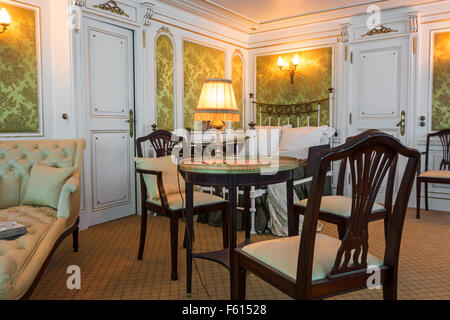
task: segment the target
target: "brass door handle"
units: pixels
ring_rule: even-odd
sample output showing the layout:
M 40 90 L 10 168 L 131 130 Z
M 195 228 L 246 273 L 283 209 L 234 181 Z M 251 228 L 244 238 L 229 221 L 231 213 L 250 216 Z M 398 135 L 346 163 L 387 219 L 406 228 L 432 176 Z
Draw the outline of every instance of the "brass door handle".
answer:
M 134 119 L 134 115 L 132 110 L 130 110 L 129 113 L 129 119 L 125 121 L 129 123 L 129 125 L 130 137 L 133 138 L 134 134 L 134 124 L 135 120 Z
M 400 127 L 400 132 L 401 136 L 403 136 L 405 135 L 406 119 L 406 112 L 403 110 L 401 113 L 401 117 L 400 121 L 396 124 L 396 127 Z

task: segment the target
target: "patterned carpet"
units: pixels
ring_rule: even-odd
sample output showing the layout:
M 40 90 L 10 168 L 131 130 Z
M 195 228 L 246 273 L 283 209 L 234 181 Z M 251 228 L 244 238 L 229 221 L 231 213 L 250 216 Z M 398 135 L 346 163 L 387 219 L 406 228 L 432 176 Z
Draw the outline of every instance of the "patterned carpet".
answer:
M 149 223 L 147 243 L 142 261 L 137 260 L 140 217 L 134 216 L 89 228 L 80 233 L 80 251 L 73 254 L 71 237 L 66 238 L 56 252 L 30 299 L 186 299 L 185 250 L 179 249 L 179 281 L 170 281 L 169 219 L 162 217 L 149 216 Z M 422 220 L 415 219 L 415 210 L 409 209 L 407 215 L 403 236 L 400 260 L 398 299 L 450 299 L 450 251 L 448 247 L 450 240 L 450 212 L 422 212 Z M 196 259 L 197 272 L 194 264 L 192 299 L 229 299 L 228 272 L 218 264 Z M 199 223 L 196 233 L 194 251 L 212 250 L 221 248 L 221 229 Z M 247 299 L 290 299 L 283 294 L 255 276 L 249 275 L 247 285 Z M 370 253 L 382 258 L 384 253 L 383 222 L 375 222 L 370 225 Z M 69 265 L 78 265 L 81 269 L 81 290 L 67 290 L 66 282 L 69 275 L 66 271 Z M 365 290 L 336 297 L 332 299 L 382 299 L 382 290 Z M 323 233 L 337 237 L 337 232 L 334 226 L 325 223 Z M 257 241 L 274 238 L 270 235 L 256 235 L 251 238 Z M 181 248 L 184 223 L 180 223 L 180 246 Z M 242 241 L 244 236 L 241 231 L 238 236 L 238 240 Z M 206 289 L 201 284 L 199 273 Z

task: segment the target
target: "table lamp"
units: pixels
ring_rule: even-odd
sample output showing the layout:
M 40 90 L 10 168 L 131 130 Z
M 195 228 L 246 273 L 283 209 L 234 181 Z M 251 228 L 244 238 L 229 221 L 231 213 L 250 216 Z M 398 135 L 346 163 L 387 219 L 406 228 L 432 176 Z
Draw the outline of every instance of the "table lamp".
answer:
M 236 122 L 240 122 L 240 115 L 234 93 L 231 80 L 223 79 L 206 79 L 204 83 L 194 118 L 197 121 L 210 121 L 210 126 L 215 129 L 220 130 L 225 130 L 225 121 Z

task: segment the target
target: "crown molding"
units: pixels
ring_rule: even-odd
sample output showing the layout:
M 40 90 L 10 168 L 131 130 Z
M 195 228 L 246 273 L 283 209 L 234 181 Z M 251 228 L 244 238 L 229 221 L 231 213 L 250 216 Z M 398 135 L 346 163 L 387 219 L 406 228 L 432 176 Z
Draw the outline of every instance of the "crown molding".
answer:
M 301 15 L 275 18 L 267 21 L 257 21 L 214 2 L 214 0 L 159 0 L 159 1 L 216 22 L 245 33 L 252 34 L 264 33 L 288 28 L 304 26 L 310 24 L 325 22 L 335 20 L 340 20 L 366 14 L 366 10 L 369 5 L 374 4 L 379 6 L 383 10 L 406 7 L 415 7 L 432 3 L 441 2 L 446 2 L 448 1 L 430 0 L 368 0 L 352 6 L 344 6 L 332 8 L 318 12 L 313 12 Z

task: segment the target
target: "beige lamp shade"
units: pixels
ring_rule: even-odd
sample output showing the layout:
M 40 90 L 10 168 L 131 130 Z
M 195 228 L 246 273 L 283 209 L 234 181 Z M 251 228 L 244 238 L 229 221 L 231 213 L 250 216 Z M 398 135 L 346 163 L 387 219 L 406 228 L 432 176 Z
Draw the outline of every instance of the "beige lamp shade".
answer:
M 240 115 L 234 93 L 231 80 L 223 79 L 207 79 L 204 83 L 194 118 L 197 121 L 227 121 L 236 122 L 240 121 Z

